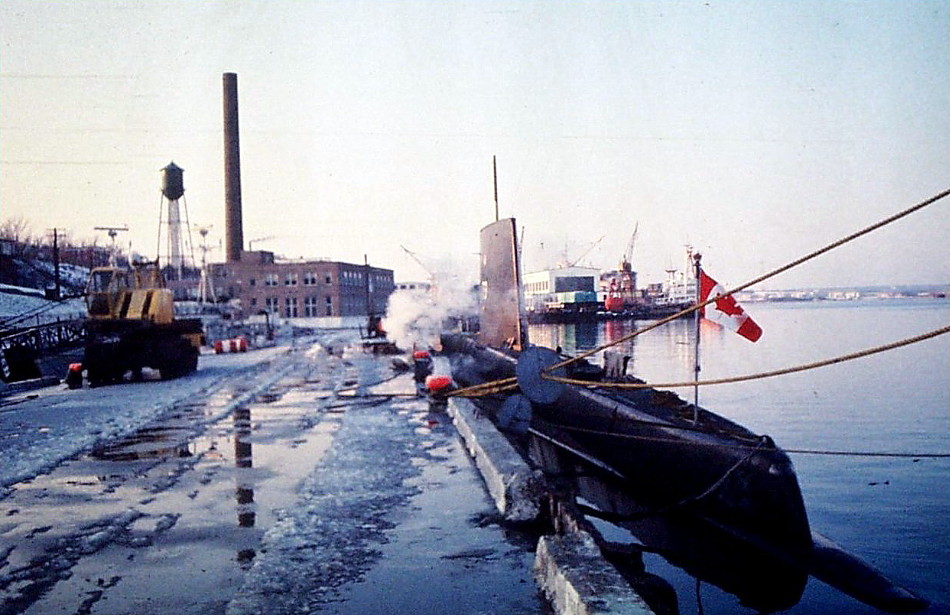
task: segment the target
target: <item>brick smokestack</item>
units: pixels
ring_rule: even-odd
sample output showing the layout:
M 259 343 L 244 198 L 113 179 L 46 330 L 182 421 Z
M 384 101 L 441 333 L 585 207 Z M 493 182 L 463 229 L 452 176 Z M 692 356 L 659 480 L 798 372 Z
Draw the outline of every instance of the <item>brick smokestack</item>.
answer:
M 243 233 L 240 170 L 240 156 L 238 110 L 237 75 L 233 73 L 223 73 L 224 154 L 225 176 L 225 193 L 226 261 L 231 262 L 240 261 L 243 248 Z

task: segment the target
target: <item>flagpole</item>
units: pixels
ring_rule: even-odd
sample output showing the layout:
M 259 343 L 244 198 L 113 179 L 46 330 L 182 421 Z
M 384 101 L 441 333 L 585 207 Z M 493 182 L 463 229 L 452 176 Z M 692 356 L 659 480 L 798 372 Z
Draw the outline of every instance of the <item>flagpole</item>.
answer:
M 694 355 L 694 391 L 693 422 L 698 424 L 699 394 L 699 380 L 701 368 L 700 353 L 700 314 L 701 310 L 695 310 L 694 315 L 695 338 Z M 702 296 L 701 285 L 701 254 L 697 252 L 693 257 L 694 263 L 694 270 L 696 289 L 696 301 L 699 305 Z

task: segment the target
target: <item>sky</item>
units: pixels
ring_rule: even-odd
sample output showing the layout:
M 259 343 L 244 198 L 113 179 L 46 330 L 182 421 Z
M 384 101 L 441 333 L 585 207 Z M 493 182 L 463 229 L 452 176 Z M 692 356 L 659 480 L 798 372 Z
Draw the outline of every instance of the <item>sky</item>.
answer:
M 224 200 L 222 73 L 238 74 L 244 242 L 287 258 L 325 258 L 394 268 L 397 280 L 418 280 L 448 272 L 477 279 L 478 230 L 495 219 L 492 159 L 497 159 L 499 215 L 518 219 L 526 272 L 563 262 L 615 268 L 637 230 L 631 259 L 642 284 L 664 280 L 666 268 L 683 266 L 686 244 L 702 252 L 707 271 L 728 286 L 739 285 L 950 187 L 950 2 L 568 2 L 118 1 L 0 0 L 0 220 L 24 217 L 35 234 L 66 228 L 73 238 L 110 242 L 95 226 L 129 226 L 117 241 L 148 257 L 165 253 L 160 169 L 172 161 L 184 169 L 185 207 L 191 227 L 209 227 L 210 260 L 223 260 Z M 950 282 L 950 261 L 944 254 L 950 227 L 949 197 L 912 216 L 759 286 L 763 288 Z

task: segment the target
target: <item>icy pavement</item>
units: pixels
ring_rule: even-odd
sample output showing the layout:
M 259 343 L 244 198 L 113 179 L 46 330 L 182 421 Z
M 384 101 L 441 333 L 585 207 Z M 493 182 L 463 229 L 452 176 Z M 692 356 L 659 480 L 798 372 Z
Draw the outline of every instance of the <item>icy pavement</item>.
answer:
M 329 353 L 318 344 L 308 351 L 281 349 L 203 358 L 197 376 L 177 381 L 137 383 L 84 391 L 42 390 L 35 398 L 5 399 L 0 411 L 0 446 L 6 490 L 0 500 L 0 613 L 301 613 L 536 613 L 545 611 L 530 576 L 533 542 L 498 526 L 492 506 L 448 419 L 429 412 L 425 400 L 409 396 L 340 396 L 341 389 L 368 390 L 368 385 L 391 377 L 388 360 L 357 352 Z M 407 375 L 385 383 L 388 393 L 413 392 L 412 380 Z
M 98 442 L 129 433 L 148 421 L 159 416 L 178 401 L 209 395 L 226 387 L 246 395 L 255 394 L 252 383 L 261 388 L 270 382 L 259 373 L 271 367 L 277 358 L 289 351 L 287 346 L 257 350 L 246 354 L 224 355 L 205 354 L 200 359 L 198 371 L 190 377 L 160 382 L 155 374 L 146 374 L 151 380 L 95 389 L 70 390 L 60 385 L 0 398 L 0 450 L 3 456 L 3 467 L 0 473 L 0 490 L 14 483 L 37 475 Z M 241 379 L 252 372 L 256 378 Z
M 304 483 L 299 504 L 285 512 L 264 538 L 262 550 L 238 595 L 228 608 L 229 615 L 311 612 L 344 613 L 539 613 L 539 604 L 531 574 L 533 544 L 514 534 L 508 543 L 494 519 L 496 512 L 456 437 L 453 426 L 444 414 L 426 413 L 415 400 L 380 408 L 355 408 L 348 411 L 326 459 Z

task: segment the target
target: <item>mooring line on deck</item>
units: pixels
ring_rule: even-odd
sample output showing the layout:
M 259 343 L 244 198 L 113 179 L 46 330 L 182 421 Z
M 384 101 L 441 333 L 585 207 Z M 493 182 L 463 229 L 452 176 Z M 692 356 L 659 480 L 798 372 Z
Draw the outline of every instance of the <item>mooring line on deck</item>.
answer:
M 926 333 L 868 349 L 806 364 L 764 372 L 739 376 L 696 381 L 665 383 L 599 382 L 559 377 L 542 372 L 541 378 L 550 381 L 579 386 L 614 389 L 677 388 L 743 382 L 800 372 L 845 362 L 869 356 L 927 340 L 950 332 L 950 325 Z
M 906 209 L 862 229 L 756 278 L 741 285 L 684 309 L 677 313 L 662 319 L 649 326 L 635 331 L 606 344 L 575 356 L 548 367 L 545 371 L 550 372 L 586 358 L 613 346 L 627 341 L 633 338 L 679 318 L 690 314 L 725 297 L 729 296 L 776 276 L 841 246 L 920 210 L 950 195 L 950 189 L 947 189 Z
M 710 442 L 687 441 L 682 439 L 648 436 L 585 428 L 561 424 L 549 423 L 550 425 L 570 431 L 602 436 L 610 436 L 623 439 L 679 444 L 686 446 L 695 446 L 756 451 L 762 448 L 761 444 L 754 446 L 750 444 L 733 444 Z M 818 449 L 799 449 L 780 447 L 775 446 L 775 448 L 765 450 L 780 450 L 787 453 L 834 456 L 869 457 L 885 458 L 942 459 L 950 458 L 950 453 L 909 453 L 866 451 L 853 451 Z M 678 425 L 670 424 L 663 427 L 678 429 Z M 762 439 L 766 436 L 758 436 Z
M 454 390 L 446 394 L 447 397 L 466 397 L 473 398 L 486 396 L 505 391 L 512 390 L 518 387 L 516 376 L 501 379 L 478 384 Z
M 551 375 L 554 370 L 567 366 L 701 309 L 724 297 L 729 296 L 776 276 L 852 241 L 920 210 L 950 195 L 950 188 L 914 205 L 743 284 L 677 312 L 648 326 L 621 337 L 609 343 L 556 363 L 541 370 L 541 378 L 576 386 L 627 389 L 695 387 L 693 386 L 743 382 L 805 371 L 857 359 L 922 341 L 950 332 L 950 326 L 892 343 L 829 359 L 783 369 L 742 376 L 701 381 L 653 384 L 649 383 L 592 383 L 588 381 L 563 378 Z M 517 377 L 510 377 L 465 387 L 451 392 L 446 396 L 481 397 L 518 389 Z M 814 451 L 801 449 L 786 451 L 804 454 L 923 458 L 950 458 L 950 454 L 916 454 L 837 451 Z

